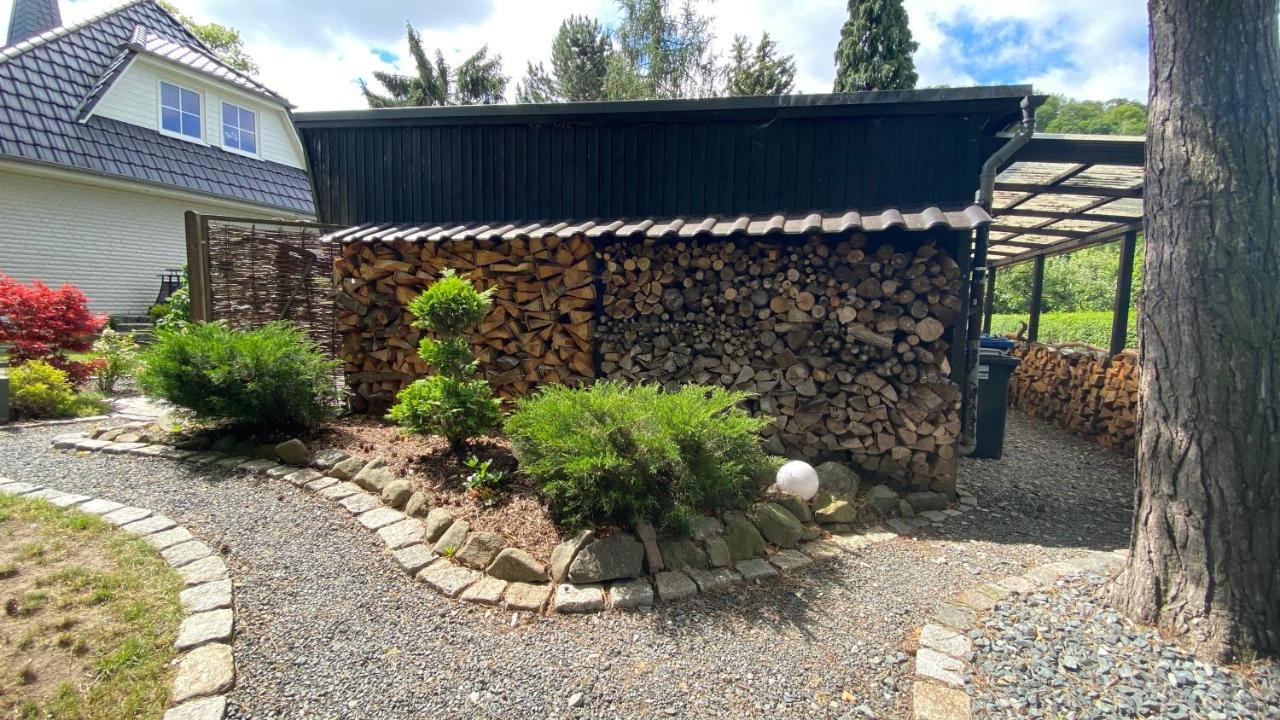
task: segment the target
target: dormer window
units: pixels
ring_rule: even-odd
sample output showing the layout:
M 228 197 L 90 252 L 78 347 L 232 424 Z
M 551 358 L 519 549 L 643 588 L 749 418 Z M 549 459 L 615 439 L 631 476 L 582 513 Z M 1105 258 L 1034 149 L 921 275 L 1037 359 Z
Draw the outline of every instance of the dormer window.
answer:
M 257 130 L 256 113 L 248 109 L 224 102 L 222 106 L 222 128 L 223 144 L 225 148 L 255 155 L 257 154 Z
M 201 125 L 201 98 L 199 93 L 161 80 L 160 87 L 161 111 L 161 127 L 165 132 L 184 137 L 198 140 L 202 138 Z

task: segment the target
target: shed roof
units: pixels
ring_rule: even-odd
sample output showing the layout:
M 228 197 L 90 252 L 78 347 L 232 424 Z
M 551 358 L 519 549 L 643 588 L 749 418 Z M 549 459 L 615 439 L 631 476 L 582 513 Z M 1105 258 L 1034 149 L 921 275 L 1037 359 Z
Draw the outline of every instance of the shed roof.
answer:
M 320 238 L 325 241 L 349 243 L 382 241 L 435 242 L 457 240 L 508 240 L 582 234 L 592 239 L 607 235 L 622 237 L 671 238 L 724 237 L 739 235 L 750 237 L 859 231 L 874 232 L 895 229 L 922 231 L 940 228 L 951 230 L 969 231 L 991 222 L 991 218 L 978 204 L 949 210 L 932 207 L 906 212 L 891 208 L 868 214 L 852 211 L 837 214 L 819 213 L 762 216 L 654 218 L 520 223 L 473 223 L 460 225 L 396 224 L 369 223 L 333 232 Z

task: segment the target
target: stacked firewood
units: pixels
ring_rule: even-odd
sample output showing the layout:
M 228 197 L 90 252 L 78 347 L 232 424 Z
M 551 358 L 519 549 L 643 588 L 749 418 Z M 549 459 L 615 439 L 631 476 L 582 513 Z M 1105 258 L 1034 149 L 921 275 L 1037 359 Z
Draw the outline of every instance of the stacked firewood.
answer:
M 1138 370 L 1131 350 L 1111 358 L 1104 350 L 1084 345 L 1049 346 L 1038 344 L 1019 345 L 1013 352 L 1023 360 L 1010 379 L 1010 405 L 1034 416 L 1050 420 L 1079 435 L 1121 452 L 1132 453 L 1135 433 L 1138 386 Z
M 591 267 L 592 245 L 580 235 L 566 239 L 551 237 L 508 240 L 480 240 L 416 243 L 404 241 L 346 244 L 334 264 L 340 354 L 355 410 L 376 413 L 386 408 L 401 388 L 424 374 L 427 368 L 416 351 L 422 335 L 405 306 L 450 267 L 482 288 L 496 287 L 493 308 L 473 335 L 473 347 L 484 376 L 502 396 L 519 396 L 544 383 L 572 383 L 594 376 L 591 340 L 597 294 Z
M 819 236 L 779 243 L 709 239 L 690 242 L 618 239 L 599 247 L 605 309 L 597 330 L 601 373 L 604 377 L 653 382 L 671 387 L 690 382 L 720 385 L 753 393 L 752 409 L 776 418 L 765 441 L 772 452 L 814 459 L 845 458 L 916 488 L 953 489 L 959 393 L 949 376 L 949 329 L 961 314 L 961 272 L 955 261 L 931 241 L 898 249 L 887 241 L 870 248 L 864 235 L 832 239 Z

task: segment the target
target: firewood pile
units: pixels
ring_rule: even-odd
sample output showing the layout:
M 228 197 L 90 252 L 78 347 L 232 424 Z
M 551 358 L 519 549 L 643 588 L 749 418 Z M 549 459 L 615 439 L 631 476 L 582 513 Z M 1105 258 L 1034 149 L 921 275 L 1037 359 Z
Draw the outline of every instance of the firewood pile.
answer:
M 601 375 L 634 382 L 649 381 L 670 387 L 689 382 L 716 384 L 753 393 L 752 409 L 777 418 L 766 435 L 769 451 L 815 459 L 845 458 L 914 487 L 950 492 L 953 488 L 960 390 L 948 377 L 950 328 L 961 314 L 961 272 L 955 260 L 931 241 L 897 250 L 891 242 L 869 243 L 861 233 L 839 239 L 820 237 L 777 243 L 726 240 L 682 241 L 615 239 L 599 242 L 604 311 L 597 329 Z
M 519 396 L 544 383 L 573 383 L 594 376 L 591 341 L 597 294 L 591 268 L 592 244 L 580 235 L 566 239 L 552 236 L 510 240 L 458 240 L 445 243 L 404 241 L 345 244 L 334 264 L 335 299 L 339 309 L 336 322 L 341 341 L 338 355 L 343 364 L 355 411 L 380 413 L 393 402 L 397 392 L 428 370 L 416 352 L 422 331 L 411 325 L 413 318 L 405 306 L 448 267 L 485 288 L 496 286 L 493 308 L 475 333 L 473 347 L 484 377 L 504 396 Z
M 1135 441 L 1139 374 L 1134 351 L 1127 351 L 1111 358 L 1106 351 L 1086 345 L 1051 346 L 1035 343 L 1018 345 L 1012 352 L 1023 360 L 1010 379 L 1010 405 L 1031 415 L 1052 421 L 1080 436 L 1093 440 L 1110 449 L 1127 454 L 1133 454 Z

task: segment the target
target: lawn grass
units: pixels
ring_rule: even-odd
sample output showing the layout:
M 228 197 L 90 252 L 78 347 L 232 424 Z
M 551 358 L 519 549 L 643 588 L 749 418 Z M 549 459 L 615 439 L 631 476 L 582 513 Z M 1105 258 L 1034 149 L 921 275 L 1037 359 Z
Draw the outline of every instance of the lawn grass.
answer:
M 1102 348 L 1108 348 L 1110 343 L 1112 313 L 1108 311 L 1044 312 L 1040 317 L 1038 340 L 1046 344 L 1057 344 L 1071 342 L 1084 343 Z M 1012 313 L 1008 314 L 993 314 L 992 319 L 992 334 L 999 335 L 1016 333 L 1021 323 L 1028 321 L 1027 314 Z M 1126 347 L 1133 348 L 1137 347 L 1136 324 L 1136 312 L 1131 310 Z
M 5 606 L 0 618 L 0 717 L 102 720 L 121 718 L 161 718 L 168 703 L 172 678 L 173 643 L 183 612 L 178 598 L 183 582 L 150 545 L 94 516 L 60 508 L 43 501 L 0 495 L 0 600 Z

